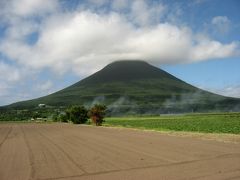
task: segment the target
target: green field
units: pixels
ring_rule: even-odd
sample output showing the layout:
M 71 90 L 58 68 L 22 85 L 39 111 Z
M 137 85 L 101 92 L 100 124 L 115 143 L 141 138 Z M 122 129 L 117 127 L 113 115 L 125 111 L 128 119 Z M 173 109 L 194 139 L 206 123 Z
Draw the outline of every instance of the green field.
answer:
M 143 129 L 147 129 L 161 131 L 185 131 L 192 132 L 215 133 L 223 133 L 240 134 L 240 113 L 223 113 L 221 114 L 195 114 L 179 115 L 175 115 L 147 117 L 119 117 L 107 118 L 103 126 L 118 126 L 134 128 Z

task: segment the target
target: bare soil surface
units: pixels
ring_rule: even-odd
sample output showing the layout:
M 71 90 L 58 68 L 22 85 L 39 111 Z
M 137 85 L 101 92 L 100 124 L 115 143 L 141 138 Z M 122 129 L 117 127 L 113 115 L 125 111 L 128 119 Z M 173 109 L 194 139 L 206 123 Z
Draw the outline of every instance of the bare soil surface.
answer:
M 30 179 L 53 180 L 61 179 L 74 180 L 123 180 L 139 180 L 145 179 L 149 180 L 170 179 L 209 179 L 213 180 L 226 179 L 240 179 L 240 143 L 228 143 L 212 140 L 200 139 L 193 136 L 189 137 L 170 136 L 166 134 L 155 132 L 116 128 L 97 127 L 65 124 L 37 124 L 32 123 L 18 124 L 0 124 L 0 180 L 26 180 Z

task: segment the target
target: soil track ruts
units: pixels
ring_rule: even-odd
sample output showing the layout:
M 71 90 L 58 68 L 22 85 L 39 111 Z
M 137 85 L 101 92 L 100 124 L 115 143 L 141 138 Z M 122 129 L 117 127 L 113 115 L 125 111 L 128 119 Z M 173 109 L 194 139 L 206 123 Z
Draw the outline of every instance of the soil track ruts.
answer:
M 170 179 L 240 179 L 240 144 L 228 143 L 220 142 L 212 140 L 204 140 L 192 137 L 184 137 L 170 136 L 156 132 L 137 131 L 129 129 L 97 127 L 66 124 L 38 124 L 31 123 L 27 124 L 0 124 L 0 180 L 26 180 L 30 179 L 53 180 L 61 179 L 74 180 L 91 180 L 95 179 L 100 180 L 116 180 L 129 179 L 134 180 L 145 179 L 149 180 Z
M 5 141 L 12 130 L 12 126 L 8 127 L 0 128 L 0 135 L 1 133 L 0 140 L 0 149 L 2 145 Z

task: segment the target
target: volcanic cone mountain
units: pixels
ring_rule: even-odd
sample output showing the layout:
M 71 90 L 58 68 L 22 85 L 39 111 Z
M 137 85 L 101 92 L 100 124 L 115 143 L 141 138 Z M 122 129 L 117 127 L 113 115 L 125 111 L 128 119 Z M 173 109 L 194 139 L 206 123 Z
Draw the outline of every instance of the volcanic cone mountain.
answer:
M 166 113 L 191 112 L 224 111 L 236 110 L 240 104 L 240 100 L 236 98 L 231 98 L 218 95 L 197 88 L 177 78 L 166 72 L 143 61 L 126 61 L 113 62 L 94 74 L 62 90 L 47 96 L 32 100 L 15 103 L 8 106 L 11 107 L 20 109 L 39 106 L 37 104 L 46 104 L 52 106 L 66 106 L 79 104 L 80 105 L 90 106 L 96 103 L 103 103 L 107 105 L 110 113 L 115 115 L 126 114 L 140 114 L 147 113 L 151 114 Z

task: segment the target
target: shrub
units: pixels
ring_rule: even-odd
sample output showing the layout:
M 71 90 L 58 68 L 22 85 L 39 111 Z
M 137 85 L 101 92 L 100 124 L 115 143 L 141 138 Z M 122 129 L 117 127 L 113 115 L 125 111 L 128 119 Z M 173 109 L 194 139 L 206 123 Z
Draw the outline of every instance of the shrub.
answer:
M 72 107 L 66 111 L 66 114 L 67 118 L 75 124 L 81 124 L 86 122 L 88 118 L 88 113 L 87 109 L 83 106 L 74 106 Z
M 60 114 L 59 119 L 61 122 L 68 122 L 68 118 L 66 114 Z
M 90 118 L 91 118 L 93 123 L 97 125 L 95 126 L 100 126 L 102 123 L 106 113 L 106 109 L 107 109 L 105 105 L 103 105 L 97 104 L 93 106 L 89 111 L 89 113 L 88 113 Z

